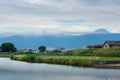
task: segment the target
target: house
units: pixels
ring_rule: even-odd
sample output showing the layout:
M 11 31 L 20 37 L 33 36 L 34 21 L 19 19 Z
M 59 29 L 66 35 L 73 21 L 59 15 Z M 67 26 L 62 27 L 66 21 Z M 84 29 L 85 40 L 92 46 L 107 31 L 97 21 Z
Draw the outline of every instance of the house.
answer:
M 92 49 L 99 48 L 103 48 L 103 45 L 101 44 L 97 44 L 95 45 L 90 45 L 86 46 L 86 49 Z
M 27 48 L 23 48 L 22 51 L 22 52 L 26 52 L 24 53 L 28 52 L 28 49 Z
M 33 53 L 39 53 L 39 50 L 32 50 Z
M 28 52 L 33 53 L 39 53 L 39 50 L 35 50 L 29 49 Z
M 103 43 L 103 48 L 111 48 L 120 47 L 120 41 L 105 41 L 104 45 Z
M 55 49 L 54 52 L 66 52 L 67 51 L 64 47 L 60 47 L 60 49 Z
M 46 47 L 46 52 L 53 52 L 54 50 L 54 48 L 48 47 Z
M 66 52 L 65 48 L 63 47 L 61 47 L 60 50 L 62 52 Z

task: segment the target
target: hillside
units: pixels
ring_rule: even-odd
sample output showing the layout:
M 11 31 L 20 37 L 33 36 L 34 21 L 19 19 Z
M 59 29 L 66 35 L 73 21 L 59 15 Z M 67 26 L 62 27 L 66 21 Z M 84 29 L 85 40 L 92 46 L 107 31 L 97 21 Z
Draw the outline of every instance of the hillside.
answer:
M 65 54 L 67 55 L 78 56 L 98 56 L 111 57 L 120 57 L 120 48 L 106 48 L 102 49 L 103 48 L 99 49 L 81 49 L 69 51 Z
M 67 49 L 75 49 L 84 48 L 85 45 L 100 44 L 104 43 L 104 41 L 109 40 L 120 40 L 120 34 L 84 34 L 86 35 L 72 36 L 13 36 L 0 39 L 0 44 L 4 42 L 13 42 L 18 49 L 25 48 L 37 49 L 39 47 L 37 46 L 43 45 L 55 48 L 65 47 Z
M 94 31 L 94 33 L 98 33 L 99 35 L 99 33 L 106 34 L 111 33 L 105 29 L 98 29 Z

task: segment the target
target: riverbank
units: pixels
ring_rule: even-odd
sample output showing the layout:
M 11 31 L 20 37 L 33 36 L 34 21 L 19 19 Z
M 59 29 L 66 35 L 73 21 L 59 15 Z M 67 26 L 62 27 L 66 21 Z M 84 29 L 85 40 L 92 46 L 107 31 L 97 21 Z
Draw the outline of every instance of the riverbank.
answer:
M 0 80 L 81 80 L 79 79 L 84 80 L 107 80 L 105 79 L 109 80 L 113 79 L 114 80 L 119 80 L 120 78 L 120 69 L 103 69 L 91 68 L 75 67 L 59 65 L 47 64 L 41 63 L 43 64 L 30 63 L 18 61 L 11 60 L 8 58 L 0 58 Z
M 98 68 L 102 68 L 113 69 L 120 69 L 120 63 L 115 64 L 113 63 L 109 64 L 97 64 L 92 67 Z
M 38 63 L 43 63 L 54 64 L 65 65 L 76 66 L 83 67 L 87 67 L 102 68 L 109 68 L 120 69 L 120 58 L 118 57 L 98 57 L 84 56 L 31 56 L 21 55 L 17 56 L 19 55 L 15 56 L 17 55 L 12 55 L 11 58 L 13 60 L 23 61 L 27 62 Z
M 120 48 L 109 48 L 105 49 L 85 49 L 73 50 L 65 52 L 42 52 L 35 54 L 37 53 L 25 53 L 13 52 L 15 53 L 7 52 L 2 52 L 0 53 L 1 57 L 10 57 L 11 55 L 11 59 L 14 60 L 29 62 L 36 63 L 43 63 L 54 64 L 65 65 L 85 67 L 89 67 L 104 68 L 120 68 L 119 63 L 120 65 Z
M 6 52 L 0 52 L 0 57 L 3 57 L 10 58 L 10 56 L 14 53 Z

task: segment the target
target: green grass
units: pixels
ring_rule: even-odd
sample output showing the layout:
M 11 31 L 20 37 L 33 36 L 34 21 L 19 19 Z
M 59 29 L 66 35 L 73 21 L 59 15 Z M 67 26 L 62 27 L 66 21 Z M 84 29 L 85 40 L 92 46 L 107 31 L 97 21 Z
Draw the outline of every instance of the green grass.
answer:
M 100 57 L 100 61 L 120 61 L 120 57 Z
M 75 50 L 64 52 L 45 52 L 36 54 L 34 53 L 17 53 L 19 52 L 14 53 L 10 53 L 4 52 L 6 53 L 0 52 L 0 56 L 4 57 L 7 56 L 9 56 L 7 57 L 11 56 L 11 59 L 21 61 L 40 63 L 58 64 L 66 65 L 79 66 L 90 67 L 97 63 L 101 62 L 105 63 L 103 62 L 118 61 L 119 63 L 120 59 L 120 48 L 109 48 L 105 49 L 83 49 Z
M 12 54 L 11 59 L 21 61 L 31 62 L 36 63 L 43 63 L 56 64 L 69 65 L 76 66 L 91 67 L 97 62 L 100 61 L 100 62 L 111 61 L 120 61 L 120 57 L 103 57 L 89 56 L 36 56 L 30 55 L 32 56 L 28 55 L 19 55 L 15 56 L 17 55 L 13 55 Z
M 107 48 L 103 49 L 82 49 L 69 51 L 64 54 L 66 54 L 74 56 L 76 55 L 77 56 L 97 56 L 110 57 L 120 57 L 120 48 Z
M 103 49 L 83 49 L 73 50 L 65 52 L 47 52 L 36 54 L 31 54 L 27 53 L 27 55 L 40 56 L 93 56 L 106 57 L 120 57 L 120 48 L 107 48 Z
M 8 52 L 0 52 L 0 57 L 10 57 L 12 53 L 13 54 L 14 53 Z
M 88 66 L 92 66 L 93 62 L 89 60 L 84 60 L 74 57 L 59 56 L 17 56 L 13 55 L 12 54 L 11 59 L 21 61 L 32 62 L 39 63 L 43 63 L 56 64 L 68 65 L 77 66 L 84 66 L 84 67 Z
M 73 50 L 65 52 L 46 52 L 36 53 L 38 54 L 34 53 L 22 53 L 16 52 L 12 53 L 8 52 L 0 52 L 0 56 L 10 56 L 12 54 L 21 55 L 22 54 L 26 55 L 30 56 L 28 55 L 33 56 L 90 56 L 105 57 L 120 57 L 120 48 L 108 48 L 104 49 L 85 49 Z
M 25 56 L 25 53 L 15 52 L 0 52 L 0 57 L 11 57 L 12 54 L 19 55 L 24 54 Z
M 18 55 L 13 55 L 12 54 L 11 59 L 21 61 L 31 62 L 40 63 L 58 64 L 66 65 L 79 66 L 90 67 L 94 65 L 95 64 L 99 64 L 99 62 L 104 62 L 102 63 L 106 62 L 115 61 L 120 61 L 120 48 L 108 48 L 106 49 L 82 49 L 69 51 L 62 53 L 64 52 L 46 52 L 37 54 L 31 53 L 24 54 L 22 55 L 18 53 L 16 54 Z
M 63 59 L 75 59 L 86 60 L 90 60 L 103 61 L 120 61 L 120 57 L 103 57 L 89 56 L 39 56 L 42 58 L 50 58 Z

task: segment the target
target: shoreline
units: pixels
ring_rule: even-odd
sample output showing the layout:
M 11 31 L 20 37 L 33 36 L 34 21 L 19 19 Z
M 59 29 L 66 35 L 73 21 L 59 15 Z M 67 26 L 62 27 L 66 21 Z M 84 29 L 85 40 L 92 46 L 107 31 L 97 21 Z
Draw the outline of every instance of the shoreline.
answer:
M 72 65 L 60 64 L 48 63 L 44 63 L 47 64 L 59 65 L 68 66 L 79 67 L 88 68 L 92 68 L 105 69 L 120 69 L 120 63 L 118 64 L 96 64 L 92 66 L 80 66 Z M 32 63 L 36 63 L 41 64 L 38 62 L 31 62 L 25 61 L 21 61 L 22 62 Z M 14 60 L 16 61 L 20 61 L 20 60 Z M 45 62 L 40 62 L 43 63 Z M 12 60 L 12 59 L 11 58 L 11 60 Z
M 32 63 L 44 63 L 49 64 L 64 65 L 73 66 L 77 67 L 92 68 L 97 68 L 112 69 L 120 69 L 120 61 L 102 61 L 88 60 L 74 59 L 66 58 L 68 59 L 60 58 L 52 58 L 46 57 L 48 58 L 44 57 L 38 57 L 28 56 L 30 57 L 26 56 L 18 56 L 20 57 L 16 56 L 12 56 L 11 59 L 12 60 L 20 61 Z
M 9 56 L 0 56 L 0 58 L 10 58 L 10 54 Z
M 98 68 L 102 68 L 113 69 L 120 69 L 120 63 L 118 64 L 97 64 L 92 67 Z
M 88 68 L 92 68 L 105 69 L 120 69 L 120 63 L 114 64 L 96 64 L 90 67 L 77 66 L 70 65 L 58 64 L 48 63 L 44 63 L 47 64 L 60 65 L 68 66 L 79 67 Z M 6 57 L 0 56 L 0 58 L 9 58 L 10 60 L 10 57 Z M 28 61 L 21 61 L 22 62 L 26 62 Z M 14 60 L 16 61 L 20 61 L 20 60 Z M 27 62 L 29 63 L 33 63 L 33 62 Z M 34 62 L 37 63 L 40 64 L 38 62 Z M 13 60 L 12 58 L 11 60 Z

